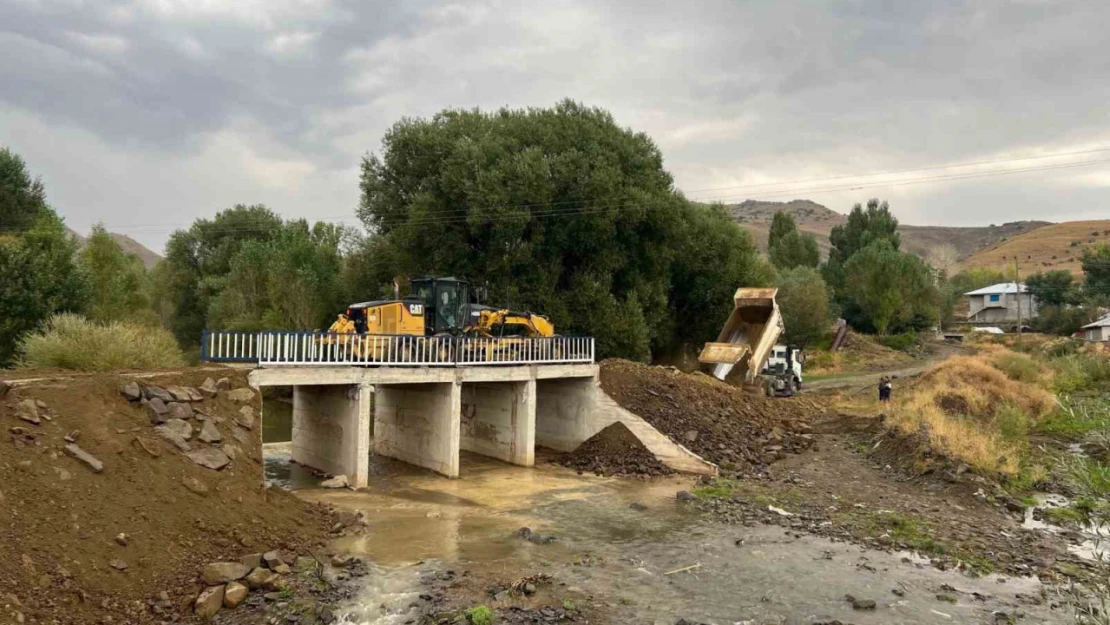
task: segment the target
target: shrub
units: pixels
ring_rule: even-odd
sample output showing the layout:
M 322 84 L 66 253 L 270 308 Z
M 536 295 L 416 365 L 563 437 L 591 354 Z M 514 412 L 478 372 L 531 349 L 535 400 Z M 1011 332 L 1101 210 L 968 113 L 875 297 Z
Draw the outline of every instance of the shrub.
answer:
M 493 618 L 493 613 L 486 605 L 480 605 L 479 606 L 468 608 L 465 613 L 467 620 L 473 625 L 491 625 Z
M 991 356 L 991 364 L 1012 380 L 1025 383 L 1034 384 L 1039 383 L 1045 374 L 1041 367 L 1029 355 L 1006 351 L 999 351 Z
M 85 371 L 104 371 L 124 369 L 152 369 L 181 367 L 185 364 L 183 355 L 172 334 L 159 327 L 117 322 L 100 325 L 73 313 L 53 316 L 40 332 L 28 335 L 20 343 L 23 366 L 57 368 Z
M 876 339 L 888 348 L 899 351 L 909 351 L 917 345 L 919 338 L 917 333 L 913 332 L 908 332 L 904 333 L 885 336 L 877 336 Z

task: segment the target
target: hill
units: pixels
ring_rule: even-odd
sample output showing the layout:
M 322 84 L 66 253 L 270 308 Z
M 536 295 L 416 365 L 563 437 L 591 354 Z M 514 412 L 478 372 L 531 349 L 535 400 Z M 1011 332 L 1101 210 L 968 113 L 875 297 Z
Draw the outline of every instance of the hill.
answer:
M 931 250 L 943 245 L 951 245 L 955 247 L 958 259 L 964 259 L 1016 236 L 1035 231 L 1051 223 L 1041 221 L 1021 221 L 981 227 L 957 227 L 900 225 L 902 248 L 923 257 L 927 257 Z M 829 238 L 832 228 L 846 222 L 847 216 L 808 200 L 793 200 L 789 202 L 771 202 L 748 200 L 739 204 L 731 205 L 726 207 L 737 222 L 752 232 L 760 249 L 765 251 L 769 227 L 774 214 L 781 210 L 793 216 L 799 230 L 813 234 L 816 238 L 823 257 L 827 257 L 830 246 Z
M 148 269 L 152 268 L 162 257 L 158 254 L 126 235 L 115 233 L 108 233 L 112 238 L 120 247 L 124 252 L 136 254 Z M 81 235 L 75 231 L 67 227 L 68 232 L 78 243 L 82 247 L 84 247 L 87 237 Z
M 1042 271 L 1055 270 L 1066 270 L 1079 277 L 1082 272 L 1079 259 L 1084 249 L 1099 243 L 1110 243 L 1110 220 L 1094 220 L 1053 224 L 1001 241 L 966 258 L 960 264 L 963 269 L 984 267 L 1002 270 L 1017 260 L 1021 272 L 1026 275 Z

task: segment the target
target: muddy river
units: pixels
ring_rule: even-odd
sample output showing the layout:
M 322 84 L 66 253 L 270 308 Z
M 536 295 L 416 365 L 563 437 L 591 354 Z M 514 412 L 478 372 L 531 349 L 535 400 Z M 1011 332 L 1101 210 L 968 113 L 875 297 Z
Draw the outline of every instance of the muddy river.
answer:
M 705 519 L 675 498 L 675 491 L 692 488 L 689 477 L 638 481 L 584 476 L 548 463 L 531 470 L 464 453 L 461 479 L 450 480 L 402 463 L 372 457 L 372 487 L 361 492 L 318 489 L 312 475 L 289 461 L 288 445 L 267 445 L 267 479 L 309 500 L 365 512 L 371 524 L 366 534 L 340 539 L 335 548 L 364 556 L 373 565 L 360 599 L 346 608 L 345 623 L 404 623 L 415 614 L 410 606 L 421 592 L 420 574 L 445 568 L 478 572 L 507 582 L 534 573 L 552 574 L 560 582 L 527 599 L 512 599 L 519 604 L 586 601 L 598 607 L 615 622 L 673 624 L 679 619 L 712 624 L 807 624 L 838 621 L 858 624 L 931 623 L 1006 623 L 1015 616 L 1025 623 L 1069 623 L 1069 615 L 1040 599 L 1043 588 L 1035 578 L 975 577 L 936 570 L 912 554 L 871 551 L 846 543 L 791 533 L 777 526 L 726 526 Z M 534 544 L 513 535 L 521 526 L 557 538 L 551 544 Z M 876 602 L 874 610 L 855 610 L 845 595 Z M 484 602 L 494 608 L 503 605 L 491 599 Z

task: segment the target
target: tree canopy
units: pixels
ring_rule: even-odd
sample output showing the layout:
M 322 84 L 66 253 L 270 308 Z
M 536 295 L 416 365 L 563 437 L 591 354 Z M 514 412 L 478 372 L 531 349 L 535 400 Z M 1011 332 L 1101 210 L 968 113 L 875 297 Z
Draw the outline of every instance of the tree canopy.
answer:
M 812 235 L 799 232 L 792 216 L 782 211 L 777 211 L 773 217 L 768 238 L 768 251 L 771 262 L 779 269 L 790 269 L 796 267 L 817 267 L 820 263 L 820 255 L 816 240 Z
M 915 255 L 899 252 L 888 238 L 880 238 L 853 254 L 844 265 L 844 272 L 851 277 L 843 293 L 859 314 L 855 322 L 856 327 L 869 326 L 880 334 L 901 330 L 920 329 L 936 322 L 939 296 L 930 266 Z
M 1058 306 L 1074 302 L 1079 298 L 1074 278 L 1070 272 L 1065 270 L 1053 270 L 1046 272 L 1036 273 L 1027 277 L 1024 282 L 1031 295 L 1044 305 Z
M 151 321 L 146 270 L 138 256 L 124 252 L 102 225 L 98 223 L 92 230 L 79 257 L 89 281 L 90 296 L 87 313 L 90 318 L 99 322 L 122 321 Z
M 866 210 L 858 203 L 854 205 L 845 223 L 832 228 L 830 235 L 831 250 L 823 272 L 826 280 L 838 293 L 842 291 L 846 284 L 844 264 L 857 252 L 880 240 L 886 240 L 894 251 L 898 251 L 900 244 L 900 236 L 897 232 L 898 221 L 891 213 L 887 202 L 875 198 L 868 200 Z
M 826 285 L 819 271 L 810 267 L 798 267 L 780 271 L 774 283 L 778 290 L 777 297 L 786 330 L 786 337 L 789 342 L 803 348 L 827 333 L 830 324 L 829 293 Z
M 608 112 L 566 100 L 549 109 L 444 111 L 429 119 L 404 119 L 387 131 L 380 155 L 367 156 L 362 164 L 360 216 L 387 266 L 367 269 L 376 275 L 457 275 L 488 284 L 493 302 L 549 314 L 561 333 L 596 335 L 600 354 L 647 358 L 650 351 L 681 339 L 694 339 L 690 322 L 720 325 L 728 311 L 730 294 L 740 285 L 768 283 L 772 275 L 758 260 L 750 236 L 716 209 L 693 205 L 676 192 L 657 146 L 645 135 L 618 126 Z
M 0 149 L 0 235 L 9 234 L 18 234 L 33 227 L 42 216 L 54 213 L 46 203 L 45 188 L 40 178 L 32 178 L 23 159 L 6 147 Z
M 1084 288 L 1088 295 L 1100 297 L 1110 297 L 1110 245 L 1104 243 L 1085 249 L 1081 257 L 1081 264 L 1085 277 Z

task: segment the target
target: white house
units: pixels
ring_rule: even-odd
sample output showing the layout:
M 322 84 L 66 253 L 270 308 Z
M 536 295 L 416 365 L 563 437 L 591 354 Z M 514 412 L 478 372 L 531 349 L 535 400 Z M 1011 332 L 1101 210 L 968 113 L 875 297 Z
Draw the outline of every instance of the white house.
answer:
M 1003 323 L 1007 322 L 1018 323 L 1020 305 L 1020 317 L 1023 322 L 1038 315 L 1038 301 L 1028 292 L 1026 285 L 1011 282 L 992 285 L 965 294 L 969 299 L 969 308 L 968 321 L 974 323 Z
M 1107 315 L 1096 321 L 1083 327 L 1082 330 L 1084 339 L 1091 341 L 1110 341 L 1110 314 Z

